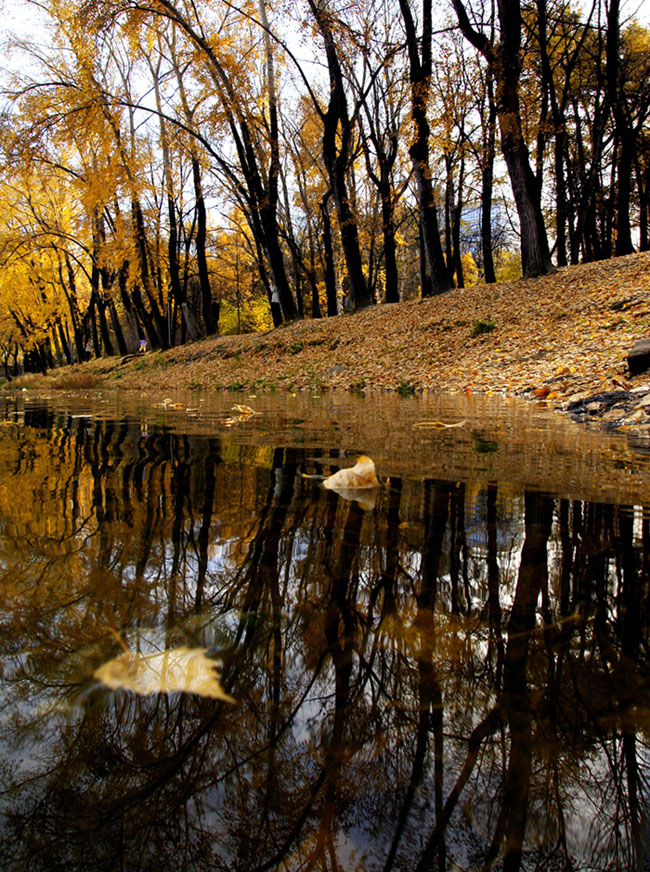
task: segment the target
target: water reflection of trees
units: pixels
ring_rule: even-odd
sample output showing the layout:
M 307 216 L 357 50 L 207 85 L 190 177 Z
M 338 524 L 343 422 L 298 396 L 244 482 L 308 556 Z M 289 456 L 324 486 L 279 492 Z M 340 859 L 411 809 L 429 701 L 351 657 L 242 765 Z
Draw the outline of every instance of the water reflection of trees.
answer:
M 649 521 L 644 511 L 513 492 L 501 482 L 478 489 L 472 484 L 394 479 L 385 483 L 371 512 L 300 476 L 315 463 L 300 450 L 236 447 L 224 440 L 141 432 L 133 425 L 45 419 L 1 434 L 0 527 L 4 774 L 2 843 L 7 869 L 178 869 L 641 869 L 647 858 Z M 225 686 L 238 705 L 184 695 L 140 698 L 95 687 L 90 680 L 94 666 L 116 653 L 111 627 L 137 646 L 139 627 L 168 641 L 219 648 Z

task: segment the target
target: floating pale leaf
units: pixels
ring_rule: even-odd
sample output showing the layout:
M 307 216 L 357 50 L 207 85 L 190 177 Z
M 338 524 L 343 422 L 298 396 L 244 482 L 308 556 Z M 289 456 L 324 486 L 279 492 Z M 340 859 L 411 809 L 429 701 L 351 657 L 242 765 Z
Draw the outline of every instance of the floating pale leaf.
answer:
M 247 405 L 237 404 L 232 407 L 232 410 L 238 412 L 240 415 L 247 416 L 259 414 L 253 409 Z
M 236 701 L 223 690 L 217 674 L 215 661 L 206 656 L 206 649 L 200 648 L 192 649 L 182 646 L 153 654 L 143 654 L 127 650 L 95 670 L 94 677 L 108 687 L 115 690 L 123 689 L 132 691 L 140 695 L 180 692 L 191 693 L 231 702 Z
M 362 455 L 358 457 L 356 465 L 352 468 L 342 469 L 330 476 L 323 482 L 323 486 L 332 490 L 369 488 L 378 487 L 379 483 L 376 476 L 375 465 L 371 458 Z
M 423 421 L 414 423 L 413 426 L 417 428 L 430 429 L 446 429 L 463 427 L 466 423 L 467 419 L 464 419 L 458 422 L 450 424 L 440 421 Z

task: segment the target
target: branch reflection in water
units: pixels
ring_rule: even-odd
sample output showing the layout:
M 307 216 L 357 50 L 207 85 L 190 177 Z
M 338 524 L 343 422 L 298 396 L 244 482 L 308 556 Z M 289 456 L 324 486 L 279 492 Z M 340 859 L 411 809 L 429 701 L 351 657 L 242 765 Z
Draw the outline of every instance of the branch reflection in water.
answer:
M 281 447 L 214 434 L 198 436 L 136 423 L 64 418 L 43 410 L 0 432 L 1 678 L 2 854 L 7 869 L 335 870 L 637 869 L 647 862 L 649 683 L 648 652 L 650 527 L 647 509 L 553 495 L 507 482 L 386 474 L 378 463 L 379 484 L 369 502 L 347 499 L 314 480 L 355 462 L 329 445 Z M 213 694 L 188 693 L 175 674 L 164 684 L 107 687 L 101 670 L 129 655 L 139 670 L 199 654 Z

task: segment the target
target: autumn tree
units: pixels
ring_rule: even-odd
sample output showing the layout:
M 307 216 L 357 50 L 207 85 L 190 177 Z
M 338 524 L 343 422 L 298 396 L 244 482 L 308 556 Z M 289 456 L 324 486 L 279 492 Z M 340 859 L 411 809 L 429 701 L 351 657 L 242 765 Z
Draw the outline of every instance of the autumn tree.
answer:
M 522 18 L 520 0 L 499 0 L 497 5 L 499 33 L 497 38 L 472 21 L 463 0 L 452 0 L 461 30 L 470 43 L 485 57 L 494 78 L 497 114 L 501 136 L 501 149 L 507 166 L 520 223 L 522 265 L 524 278 L 547 273 L 553 268 L 541 205 L 541 190 L 530 164 L 529 153 L 522 128 L 519 88 L 522 61 L 521 56 Z
M 320 111 L 323 125 L 322 144 L 322 156 L 329 178 L 332 197 L 336 207 L 353 305 L 357 307 L 365 306 L 373 302 L 364 272 L 360 247 L 357 220 L 347 178 L 351 170 L 355 143 L 354 132 L 357 109 L 351 114 L 348 103 L 340 54 L 342 50 L 336 42 L 337 22 L 333 11 L 325 0 L 308 0 L 310 10 L 314 18 L 325 49 L 329 79 L 329 96 L 327 108 Z
M 416 184 L 419 210 L 423 262 L 426 263 L 426 280 L 421 288 L 423 296 L 447 290 L 451 284 L 440 237 L 434 188 L 431 177 L 430 156 L 430 124 L 427 116 L 432 68 L 432 33 L 433 27 L 432 0 L 423 0 L 421 13 L 422 17 L 421 25 L 422 33 L 418 35 L 415 18 L 412 9 L 411 0 L 398 0 L 405 31 L 409 64 L 408 68 L 411 91 L 411 107 L 413 130 L 410 152 Z

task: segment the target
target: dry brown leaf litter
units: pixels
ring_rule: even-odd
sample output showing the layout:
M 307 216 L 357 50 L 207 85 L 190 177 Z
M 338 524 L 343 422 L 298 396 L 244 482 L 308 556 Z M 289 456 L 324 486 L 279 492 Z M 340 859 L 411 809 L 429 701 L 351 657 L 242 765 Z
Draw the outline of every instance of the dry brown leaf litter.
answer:
M 137 390 L 208 389 L 317 389 L 497 392 L 528 395 L 563 405 L 580 396 L 636 387 L 650 381 L 650 373 L 630 378 L 625 357 L 637 340 L 650 335 L 650 252 L 620 258 L 560 269 L 556 274 L 531 280 L 455 290 L 430 299 L 370 307 L 362 311 L 333 318 L 297 322 L 263 334 L 213 338 L 162 353 L 150 352 L 127 359 L 109 358 L 71 369 L 82 369 L 105 385 Z M 494 329 L 472 338 L 472 329 L 478 321 L 493 322 Z M 52 376 L 64 384 L 60 371 Z

